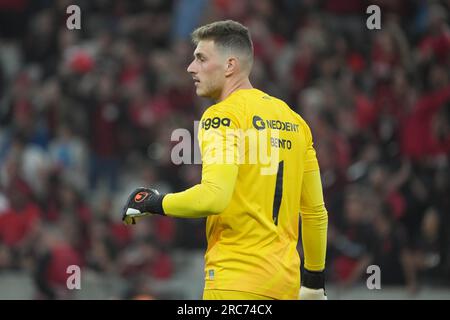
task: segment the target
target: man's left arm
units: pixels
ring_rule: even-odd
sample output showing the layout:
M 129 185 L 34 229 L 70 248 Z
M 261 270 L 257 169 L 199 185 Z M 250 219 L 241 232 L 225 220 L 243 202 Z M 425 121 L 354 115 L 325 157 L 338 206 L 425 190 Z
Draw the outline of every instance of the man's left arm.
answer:
M 322 300 L 326 299 L 325 288 L 325 279 L 324 275 L 327 241 L 328 215 L 323 198 L 323 193 L 318 162 L 315 151 L 313 147 L 312 136 L 309 127 L 305 126 L 305 134 L 308 146 L 306 153 L 305 166 L 302 185 L 301 203 L 300 207 L 302 224 L 302 240 L 304 255 L 304 271 L 302 275 L 302 280 L 299 299 L 303 300 Z

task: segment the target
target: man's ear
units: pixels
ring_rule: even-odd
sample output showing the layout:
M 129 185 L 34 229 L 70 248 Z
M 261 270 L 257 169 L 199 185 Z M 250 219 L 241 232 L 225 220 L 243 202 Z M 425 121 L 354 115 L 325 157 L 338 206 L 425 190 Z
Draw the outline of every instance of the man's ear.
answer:
M 234 57 L 229 57 L 226 62 L 225 75 L 227 77 L 237 72 L 238 64 L 237 59 Z

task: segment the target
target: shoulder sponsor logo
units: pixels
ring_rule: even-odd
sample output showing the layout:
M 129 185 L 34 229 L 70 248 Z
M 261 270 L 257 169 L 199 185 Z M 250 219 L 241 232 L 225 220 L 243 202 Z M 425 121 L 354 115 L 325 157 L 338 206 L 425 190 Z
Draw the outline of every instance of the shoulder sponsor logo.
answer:
M 216 129 L 220 127 L 220 126 L 229 127 L 230 127 L 231 121 L 229 118 L 223 118 L 216 117 L 212 118 L 207 118 L 202 120 L 201 124 L 201 128 L 205 130 L 209 130 L 211 128 Z

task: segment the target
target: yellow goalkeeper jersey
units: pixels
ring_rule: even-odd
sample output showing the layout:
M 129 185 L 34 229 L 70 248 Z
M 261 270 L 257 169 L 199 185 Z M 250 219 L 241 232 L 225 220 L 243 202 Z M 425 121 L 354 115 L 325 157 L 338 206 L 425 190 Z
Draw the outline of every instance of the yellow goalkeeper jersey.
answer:
M 183 192 L 165 195 L 162 206 L 168 216 L 181 217 L 207 217 L 206 230 L 208 245 L 205 256 L 205 290 L 214 289 L 244 291 L 279 299 L 297 299 L 300 285 L 300 260 L 297 248 L 299 233 L 299 214 L 302 214 L 302 231 L 306 268 L 313 271 L 323 270 L 325 262 L 327 214 L 324 204 L 318 164 L 313 146 L 311 131 L 303 119 L 282 101 L 256 89 L 241 89 L 206 110 L 199 124 L 199 144 L 202 156 L 202 179 L 201 183 Z

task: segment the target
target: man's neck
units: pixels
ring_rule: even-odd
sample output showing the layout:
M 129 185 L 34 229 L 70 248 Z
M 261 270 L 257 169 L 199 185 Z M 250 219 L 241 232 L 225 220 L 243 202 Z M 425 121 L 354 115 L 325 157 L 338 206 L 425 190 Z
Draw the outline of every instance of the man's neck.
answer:
M 225 85 L 220 96 L 217 100 L 217 102 L 223 101 L 225 99 L 234 92 L 241 89 L 252 89 L 253 87 L 248 77 L 244 78 L 243 78 L 235 80 L 231 80 L 230 82 Z

